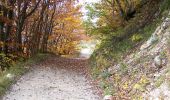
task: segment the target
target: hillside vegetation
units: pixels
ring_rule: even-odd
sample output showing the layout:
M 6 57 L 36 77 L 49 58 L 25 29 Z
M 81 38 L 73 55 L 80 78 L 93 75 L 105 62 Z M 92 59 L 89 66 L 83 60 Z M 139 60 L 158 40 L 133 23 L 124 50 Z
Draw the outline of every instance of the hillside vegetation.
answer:
M 104 95 L 111 95 L 118 100 L 126 99 L 127 100 L 140 100 L 149 97 L 153 99 L 166 97 L 167 96 L 163 93 L 154 97 L 147 95 L 152 90 L 159 87 L 162 83 L 166 83 L 165 82 L 166 77 L 160 75 L 164 75 L 162 71 L 163 70 L 168 73 L 168 48 L 168 42 L 169 36 L 167 32 L 169 32 L 169 10 L 170 0 L 141 0 L 133 0 L 129 1 L 127 0 L 123 0 L 120 2 L 117 0 L 101 0 L 101 3 L 89 4 L 86 7 L 89 11 L 87 20 L 85 21 L 85 25 L 88 33 L 97 37 L 101 39 L 101 44 L 97 46 L 97 48 L 92 55 L 90 59 L 91 67 L 91 71 L 94 78 L 99 82 L 99 86 L 104 90 Z M 157 58 L 162 63 L 157 65 Z M 94 23 L 94 19 L 98 20 Z M 156 78 L 157 74 L 159 77 Z

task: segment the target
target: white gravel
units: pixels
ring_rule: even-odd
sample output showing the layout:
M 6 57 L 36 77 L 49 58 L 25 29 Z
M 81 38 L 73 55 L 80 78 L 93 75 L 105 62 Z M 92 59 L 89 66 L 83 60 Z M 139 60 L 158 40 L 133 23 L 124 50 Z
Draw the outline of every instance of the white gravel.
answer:
M 98 95 L 93 93 L 97 92 L 93 90 L 93 86 L 89 84 L 91 82 L 86 79 L 85 75 L 79 73 L 75 71 L 71 71 L 63 68 L 58 68 L 56 67 L 55 69 L 49 66 L 45 65 L 37 65 L 29 72 L 23 76 L 18 80 L 16 84 L 12 85 L 11 89 L 9 90 L 3 98 L 3 100 L 100 100 Z M 58 66 L 54 64 L 53 66 Z

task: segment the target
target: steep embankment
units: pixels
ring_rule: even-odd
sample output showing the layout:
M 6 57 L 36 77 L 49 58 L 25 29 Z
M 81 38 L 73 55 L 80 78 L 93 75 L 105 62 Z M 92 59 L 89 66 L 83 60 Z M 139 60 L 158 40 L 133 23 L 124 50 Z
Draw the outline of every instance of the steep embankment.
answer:
M 169 46 L 170 40 L 170 15 L 166 18 L 165 18 L 163 22 L 156 30 L 152 35 L 149 40 L 140 47 L 140 49 L 124 58 L 121 63 L 117 64 L 113 66 L 108 69 L 108 72 L 115 76 L 115 75 L 119 74 L 118 77 L 121 76 L 121 77 L 118 83 L 119 85 L 120 90 L 120 94 L 123 93 L 130 95 L 130 97 L 136 98 L 142 98 L 142 97 L 155 99 L 160 98 L 170 98 L 170 90 L 169 92 L 170 87 L 170 83 L 168 82 L 170 73 L 170 67 L 169 69 L 170 60 L 169 58 L 170 54 L 170 50 L 169 52 L 170 44 Z M 147 92 L 142 96 L 141 94 L 142 92 Z
M 125 56 L 118 60 L 118 63 L 114 64 L 110 67 L 108 63 L 110 61 L 103 62 L 103 64 L 108 64 L 108 66 L 109 67 L 103 68 L 103 72 L 101 72 L 100 67 L 101 66 L 95 67 L 93 67 L 92 72 L 93 70 L 93 74 L 97 76 L 97 77 L 100 81 L 100 86 L 104 89 L 105 93 L 105 95 L 110 94 L 112 94 L 115 99 L 118 100 L 126 99 L 127 100 L 133 100 L 131 99 L 138 100 L 149 99 L 154 100 L 161 99 L 168 100 L 170 97 L 170 78 L 169 80 L 170 74 L 170 12 L 169 15 L 168 15 L 161 20 L 163 20 L 162 24 L 157 27 L 155 31 L 149 39 L 140 46 L 137 47 L 138 49 Z

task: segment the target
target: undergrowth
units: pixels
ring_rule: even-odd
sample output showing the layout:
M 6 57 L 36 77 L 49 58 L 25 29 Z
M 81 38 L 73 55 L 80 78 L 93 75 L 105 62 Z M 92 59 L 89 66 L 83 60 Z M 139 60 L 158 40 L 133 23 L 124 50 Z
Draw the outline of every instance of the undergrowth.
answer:
M 31 66 L 35 64 L 36 64 L 45 59 L 50 55 L 48 54 L 37 54 L 37 55 L 25 61 L 22 59 L 19 60 L 11 65 L 9 66 L 11 67 L 3 71 L 1 71 L 0 76 L 0 97 L 1 97 L 5 94 L 6 90 L 8 90 L 11 85 L 11 84 L 15 83 L 18 78 L 22 75 L 28 71 L 30 65 Z

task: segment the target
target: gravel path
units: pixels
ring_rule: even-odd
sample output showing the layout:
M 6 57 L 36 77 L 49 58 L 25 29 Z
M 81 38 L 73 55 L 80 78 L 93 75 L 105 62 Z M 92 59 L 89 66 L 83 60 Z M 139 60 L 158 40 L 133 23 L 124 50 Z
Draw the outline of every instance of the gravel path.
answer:
M 16 84 L 13 85 L 3 98 L 3 100 L 101 100 L 101 99 L 98 95 L 96 86 L 91 82 L 88 74 L 87 65 L 87 60 L 83 59 L 74 59 L 64 58 L 52 57 L 42 63 L 39 64 L 34 66 L 31 70 L 31 71 L 26 74 L 19 79 Z

